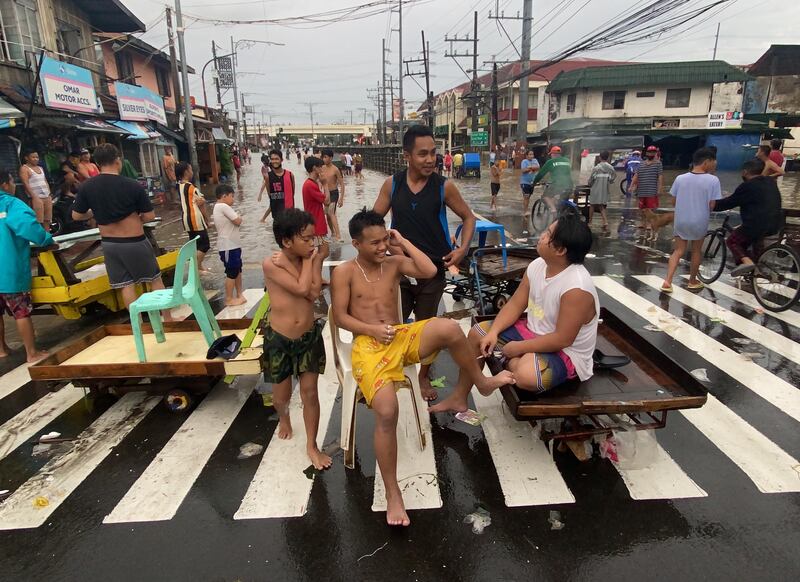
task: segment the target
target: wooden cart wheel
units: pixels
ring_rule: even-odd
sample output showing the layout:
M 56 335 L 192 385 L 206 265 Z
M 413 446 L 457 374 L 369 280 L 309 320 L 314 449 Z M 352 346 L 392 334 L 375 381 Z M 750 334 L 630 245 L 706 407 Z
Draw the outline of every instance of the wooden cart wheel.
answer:
M 191 408 L 194 403 L 194 399 L 192 395 L 183 389 L 177 388 L 170 390 L 164 397 L 165 406 L 172 412 L 184 412 Z

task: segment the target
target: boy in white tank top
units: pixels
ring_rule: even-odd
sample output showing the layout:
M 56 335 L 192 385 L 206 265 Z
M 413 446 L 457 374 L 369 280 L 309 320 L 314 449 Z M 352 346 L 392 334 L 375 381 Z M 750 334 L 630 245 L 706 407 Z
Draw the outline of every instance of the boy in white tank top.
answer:
M 588 380 L 593 374 L 592 356 L 595 349 L 600 308 L 595 287 L 583 261 L 592 244 L 592 233 L 573 207 L 568 208 L 540 237 L 537 247 L 539 257 L 530 264 L 518 289 L 493 321 L 482 322 L 472 328 L 468 337 L 477 357 L 500 354 L 506 368 L 512 372 L 518 388 L 540 394 L 572 379 Z M 462 373 L 452 394 L 440 403 L 429 408 L 429 412 L 464 411 L 468 408 L 467 398 L 472 386 L 468 377 Z

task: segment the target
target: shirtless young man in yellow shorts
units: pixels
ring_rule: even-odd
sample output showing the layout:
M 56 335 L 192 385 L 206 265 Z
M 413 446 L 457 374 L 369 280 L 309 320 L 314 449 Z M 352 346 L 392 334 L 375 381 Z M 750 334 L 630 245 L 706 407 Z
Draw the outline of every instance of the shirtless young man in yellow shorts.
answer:
M 464 334 L 454 320 L 434 318 L 403 325 L 398 319 L 398 290 L 401 277 L 429 278 L 436 274 L 436 267 L 429 258 L 394 230 L 387 230 L 382 216 L 376 212 L 363 210 L 352 217 L 349 223 L 349 231 L 358 254 L 356 258 L 337 267 L 332 274 L 332 294 L 334 318 L 338 326 L 354 333 L 352 356 L 353 375 L 368 404 L 376 413 L 374 445 L 386 492 L 388 525 L 410 525 L 396 477 L 397 453 L 396 429 L 398 417 L 398 404 L 394 383 L 404 381 L 403 366 L 414 363 L 430 363 L 441 349 L 448 349 L 459 368 L 469 374 L 481 393 L 490 393 L 501 385 L 514 382 L 513 373 L 506 371 L 490 379 L 483 376 Z M 391 245 L 400 247 L 405 255 L 386 255 Z

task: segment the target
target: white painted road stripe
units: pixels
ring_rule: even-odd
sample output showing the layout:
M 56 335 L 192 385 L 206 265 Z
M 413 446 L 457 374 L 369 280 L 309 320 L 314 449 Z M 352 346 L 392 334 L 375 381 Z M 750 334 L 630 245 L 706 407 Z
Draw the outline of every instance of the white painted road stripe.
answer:
M 680 411 L 684 416 L 747 475 L 762 493 L 796 492 L 800 491 L 800 462 L 787 453 L 724 405 L 710 393 L 707 402 L 702 408 Z
M 248 288 L 243 291 L 243 296 L 247 299 L 247 303 L 239 306 L 228 306 L 221 310 L 216 316 L 217 320 L 224 319 L 240 319 L 246 317 L 247 313 L 256 307 L 265 294 L 263 288 Z
M 794 326 L 800 328 L 800 312 L 789 310 L 782 312 L 773 312 L 764 310 L 752 294 L 722 282 L 718 281 L 705 286 L 715 293 L 718 293 L 761 312 L 766 312 L 773 318 L 781 320 Z M 683 277 L 688 279 L 688 274 Z
M 473 387 L 472 396 L 477 412 L 486 416 L 482 423 L 482 428 L 486 438 L 504 497 L 506 506 L 510 507 L 574 503 L 574 498 L 545 444 L 529 423 L 516 420 L 505 404 L 501 393 L 496 391 L 486 398 Z M 465 333 L 469 331 L 471 319 L 466 317 L 459 322 Z M 488 368 L 484 368 L 484 376 L 489 374 Z
M 30 364 L 26 363 L 17 367 L 0 377 L 0 399 L 4 398 L 26 384 L 31 380 L 28 369 Z
M 800 344 L 761 325 L 723 308 L 690 291 L 674 286 L 671 297 L 710 318 L 718 318 L 722 320 L 720 323 L 782 356 L 800 364 Z M 664 280 L 659 277 L 651 276 L 639 276 L 635 278 L 658 290 Z
M 240 380 L 236 389 L 221 383 L 214 388 L 173 436 L 103 522 L 108 523 L 120 523 L 169 520 L 173 517 L 213 452 L 216 448 L 252 391 L 253 383 Z
M 620 284 L 605 276 L 592 277 L 597 288 L 602 290 L 653 325 L 661 326 L 664 333 L 697 353 L 708 362 L 724 372 L 795 420 L 800 421 L 800 391 L 794 386 L 767 371 L 750 360 L 745 360 L 741 355 L 712 339 L 700 331 L 673 316 Z M 669 318 L 665 325 L 665 318 Z
M 186 304 L 172 310 L 171 309 L 171 314 L 174 321 L 181 321 L 192 315 L 192 310 L 190 305 Z M 215 297 L 219 294 L 219 290 L 215 290 L 205 290 L 204 292 L 207 300 L 211 301 Z
M 77 402 L 83 398 L 83 391 L 69 384 L 59 390 L 47 394 L 0 426 L 0 435 L 4 436 L 0 444 L 0 461 L 22 444 L 32 438 L 41 430 Z
M 277 426 L 271 438 L 253 479 L 238 510 L 234 515 L 235 520 L 246 519 L 298 517 L 306 513 L 313 483 L 303 472 L 311 464 L 306 452 L 306 437 L 299 391 L 295 391 L 290 402 L 290 415 L 293 432 L 292 438 L 288 440 L 279 439 Z M 317 439 L 318 446 L 322 447 L 339 387 L 334 366 L 330 328 L 326 325 L 323 331 L 327 362 L 325 374 L 319 377 L 318 388 L 320 407 L 320 415 Z
M 43 524 L 63 502 L 160 401 L 159 397 L 149 397 L 143 393 L 129 393 L 118 401 L 79 436 L 74 447 L 64 454 L 53 458 L 0 505 L 0 530 L 8 530 L 37 527 Z
M 428 403 L 417 396 L 417 405 L 420 415 L 420 422 L 427 443 L 424 450 L 420 450 L 416 422 L 413 414 L 412 403 L 413 391 L 409 389 L 402 389 L 398 392 L 399 412 L 397 429 L 398 449 L 397 476 L 406 510 L 433 509 L 442 507 L 442 502 L 433 449 L 430 415 L 427 411 Z M 372 511 L 386 511 L 385 486 L 378 466 L 376 462 Z M 415 367 L 414 374 L 418 374 L 418 367 Z

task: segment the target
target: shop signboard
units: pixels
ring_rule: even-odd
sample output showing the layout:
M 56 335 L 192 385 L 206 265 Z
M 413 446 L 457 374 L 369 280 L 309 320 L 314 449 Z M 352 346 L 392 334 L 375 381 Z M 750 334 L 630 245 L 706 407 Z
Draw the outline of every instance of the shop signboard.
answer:
M 489 122 L 489 115 L 487 114 L 480 114 L 482 115 L 478 115 L 478 125 L 481 126 L 487 126 Z
M 45 106 L 49 108 L 79 113 L 99 113 L 100 110 L 91 72 L 87 69 L 53 59 L 44 55 L 41 60 L 39 74 Z
M 743 114 L 739 111 L 725 111 L 723 112 L 710 112 L 708 116 L 707 128 L 724 129 L 742 128 Z
M 485 131 L 477 131 L 471 133 L 470 138 L 470 145 L 475 147 L 488 146 L 489 140 L 489 133 Z
M 115 82 L 115 89 L 120 115 L 120 119 L 128 121 L 156 121 L 166 125 L 166 117 L 162 98 L 146 88 L 123 83 Z

